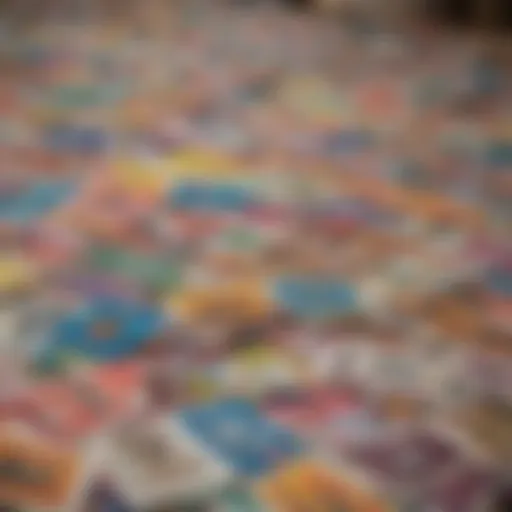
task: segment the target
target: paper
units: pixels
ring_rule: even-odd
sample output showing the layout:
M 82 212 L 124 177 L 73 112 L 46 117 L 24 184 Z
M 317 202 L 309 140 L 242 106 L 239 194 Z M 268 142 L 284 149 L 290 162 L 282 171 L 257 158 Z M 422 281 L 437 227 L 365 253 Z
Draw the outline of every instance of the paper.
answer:
M 289 432 L 266 418 L 251 404 L 242 400 L 225 400 L 200 407 L 187 409 L 181 413 L 182 421 L 193 435 L 210 450 L 215 453 L 227 463 L 238 471 L 249 476 L 256 476 L 287 459 L 300 453 L 301 449 L 299 441 Z
M 158 417 L 146 419 L 143 423 L 135 421 L 121 426 L 99 439 L 92 449 L 104 454 L 103 464 L 108 468 L 114 482 L 127 498 L 128 502 L 138 510 L 142 507 L 156 507 L 206 496 L 219 490 L 229 482 L 231 477 L 228 469 L 213 458 L 190 438 L 188 434 L 171 418 Z

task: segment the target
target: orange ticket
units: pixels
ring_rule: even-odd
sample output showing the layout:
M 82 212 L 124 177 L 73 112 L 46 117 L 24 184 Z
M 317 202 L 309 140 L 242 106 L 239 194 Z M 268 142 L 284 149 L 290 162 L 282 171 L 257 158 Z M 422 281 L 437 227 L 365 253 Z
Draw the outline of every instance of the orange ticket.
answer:
M 79 463 L 77 453 L 62 451 L 57 447 L 48 445 L 35 438 L 12 433 L 4 429 L 0 434 L 0 501 L 19 504 L 31 507 L 61 507 L 67 503 L 76 484 L 79 471 Z
M 286 467 L 262 482 L 259 487 L 260 494 L 264 500 L 279 512 L 327 512 L 341 508 L 350 512 L 385 512 L 389 507 L 371 493 L 363 489 L 352 482 L 318 463 L 307 461 L 302 461 Z

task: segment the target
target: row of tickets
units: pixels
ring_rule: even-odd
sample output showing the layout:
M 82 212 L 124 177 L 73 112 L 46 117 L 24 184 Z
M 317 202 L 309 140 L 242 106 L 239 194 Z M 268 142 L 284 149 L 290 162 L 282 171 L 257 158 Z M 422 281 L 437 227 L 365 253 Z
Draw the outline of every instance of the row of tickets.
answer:
M 185 408 L 170 415 L 137 414 L 129 420 L 110 427 L 79 448 L 59 443 L 42 443 L 31 431 L 10 426 L 2 429 L 2 498 L 9 502 L 22 502 L 32 510 L 92 510 L 96 507 L 115 506 L 122 510 L 157 510 L 163 506 L 178 510 L 188 510 L 187 506 L 196 506 L 198 510 L 209 510 L 203 503 L 214 503 L 218 510 L 230 510 L 233 501 L 254 510 L 326 510 L 342 506 L 352 510 L 402 510 L 425 504 L 449 510 L 485 510 L 492 499 L 496 473 L 486 456 L 457 434 L 434 425 L 410 426 L 391 429 L 376 417 L 355 417 L 354 402 L 331 404 L 332 412 L 340 426 L 335 436 L 331 431 L 312 456 L 310 447 L 277 420 L 267 418 L 259 407 L 240 399 L 230 399 Z M 354 433 L 371 425 L 374 432 L 366 437 Z

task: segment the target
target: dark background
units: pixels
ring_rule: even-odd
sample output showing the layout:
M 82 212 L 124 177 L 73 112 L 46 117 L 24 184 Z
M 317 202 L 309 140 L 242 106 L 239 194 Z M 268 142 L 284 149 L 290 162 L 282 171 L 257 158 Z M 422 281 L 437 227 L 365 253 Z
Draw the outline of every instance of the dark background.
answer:
M 484 27 L 491 28 L 495 30 L 512 30 L 512 0 L 418 0 L 418 16 L 425 17 L 434 22 L 468 28 Z M 314 0 L 281 0 L 281 2 L 292 8 L 299 9 L 305 9 L 310 7 L 314 4 Z
M 438 21 L 456 25 L 467 26 L 476 26 L 510 30 L 512 27 L 512 0 L 429 0 L 427 3 L 427 15 Z

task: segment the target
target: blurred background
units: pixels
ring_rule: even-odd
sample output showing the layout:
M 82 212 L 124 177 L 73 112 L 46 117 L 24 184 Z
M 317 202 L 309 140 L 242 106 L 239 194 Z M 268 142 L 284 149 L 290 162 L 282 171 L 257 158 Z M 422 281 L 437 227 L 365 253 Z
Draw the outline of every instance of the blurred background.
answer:
M 486 512 L 511 510 L 512 412 L 512 80 L 510 29 L 512 4 L 505 0 L 2 0 L 0 10 L 0 504 L 3 511 L 259 512 L 396 511 Z

